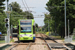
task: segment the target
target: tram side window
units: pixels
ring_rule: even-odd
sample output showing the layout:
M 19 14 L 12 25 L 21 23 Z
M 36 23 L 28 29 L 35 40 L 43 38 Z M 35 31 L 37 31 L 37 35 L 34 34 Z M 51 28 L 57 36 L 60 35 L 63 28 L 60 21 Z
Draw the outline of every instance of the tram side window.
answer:
M 22 30 L 23 30 L 22 26 L 21 29 Z
M 33 26 L 33 34 L 35 34 L 35 26 Z

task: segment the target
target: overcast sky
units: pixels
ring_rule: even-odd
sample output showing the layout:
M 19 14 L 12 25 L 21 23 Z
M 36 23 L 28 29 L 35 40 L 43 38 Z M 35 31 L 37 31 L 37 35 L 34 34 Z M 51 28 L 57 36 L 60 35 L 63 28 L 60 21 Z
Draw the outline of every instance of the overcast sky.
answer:
M 26 0 L 24 1 L 24 0 L 23 1 L 22 3 L 22 0 L 13 0 L 9 0 L 9 3 L 14 2 L 20 3 L 18 4 L 22 7 L 24 7 L 23 3 L 24 2 L 25 4 L 25 1 L 26 1 L 26 2 L 28 6 L 29 7 L 33 7 L 35 8 L 28 8 L 33 11 L 34 11 L 34 12 L 32 12 L 34 16 L 35 17 L 39 17 L 37 16 L 36 15 L 44 15 L 44 12 L 49 12 L 45 9 L 46 5 L 46 2 L 47 4 L 48 0 Z M 36 23 L 40 26 L 43 26 L 44 24 L 44 20 L 43 22 L 44 18 L 34 18 L 35 22 Z M 24 11 L 26 11 L 26 9 L 24 8 L 20 8 Z M 37 13 L 33 13 L 35 12 L 36 12 Z M 40 17 L 42 17 L 40 16 L 38 16 Z M 5 3 L 6 5 L 6 2 Z M 45 16 L 42 16 L 43 17 Z

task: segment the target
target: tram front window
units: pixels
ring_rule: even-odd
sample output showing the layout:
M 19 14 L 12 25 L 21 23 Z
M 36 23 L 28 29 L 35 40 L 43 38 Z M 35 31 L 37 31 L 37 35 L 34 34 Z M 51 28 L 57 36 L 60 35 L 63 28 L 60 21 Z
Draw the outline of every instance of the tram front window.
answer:
M 21 33 L 27 32 L 31 32 L 31 27 L 21 27 Z

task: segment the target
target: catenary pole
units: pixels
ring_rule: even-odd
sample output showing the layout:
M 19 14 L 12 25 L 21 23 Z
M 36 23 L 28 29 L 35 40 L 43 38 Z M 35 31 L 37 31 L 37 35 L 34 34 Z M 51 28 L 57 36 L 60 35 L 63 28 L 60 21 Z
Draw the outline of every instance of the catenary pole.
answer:
M 64 3 L 65 7 L 65 39 L 66 37 L 66 0 L 65 1 Z
M 7 16 L 8 20 L 7 25 L 8 23 L 7 32 L 7 43 L 11 42 L 10 41 L 10 24 L 9 19 L 9 15 L 8 10 L 9 12 L 8 0 L 7 3 Z

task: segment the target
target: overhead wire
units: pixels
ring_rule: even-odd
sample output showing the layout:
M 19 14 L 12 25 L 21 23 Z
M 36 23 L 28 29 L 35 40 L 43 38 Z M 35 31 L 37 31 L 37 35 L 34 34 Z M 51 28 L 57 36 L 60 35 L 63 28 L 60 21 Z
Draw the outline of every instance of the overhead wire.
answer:
M 27 12 L 27 8 L 26 8 L 24 3 L 23 0 L 22 1 L 22 2 Z
M 24 0 L 26 5 L 28 9 L 29 10 L 30 10 L 25 0 Z

